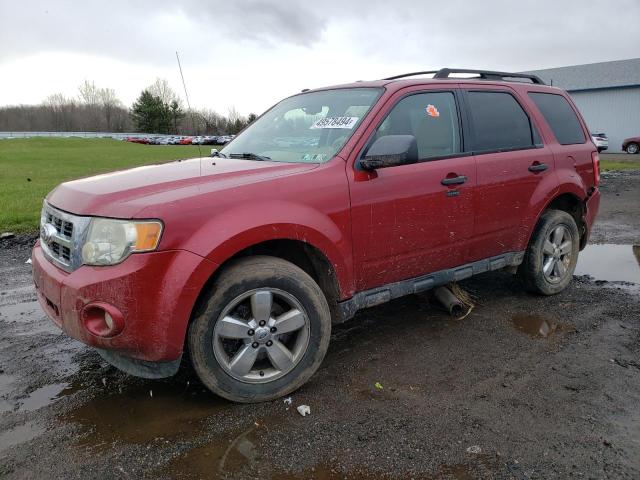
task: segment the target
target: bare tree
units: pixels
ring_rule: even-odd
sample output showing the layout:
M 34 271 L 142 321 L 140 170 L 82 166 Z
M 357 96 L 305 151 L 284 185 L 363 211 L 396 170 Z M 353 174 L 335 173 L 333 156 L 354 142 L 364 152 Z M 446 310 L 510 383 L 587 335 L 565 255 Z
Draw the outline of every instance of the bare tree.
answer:
M 87 105 L 98 105 L 100 102 L 100 90 L 95 84 L 95 82 L 86 80 L 78 87 L 80 100 Z
M 57 93 L 48 96 L 43 103 L 44 106 L 51 119 L 53 130 L 59 131 L 70 130 L 72 129 L 72 122 L 71 115 L 76 103 L 73 100 L 66 97 L 61 93 Z
M 159 97 L 162 101 L 164 103 L 168 105 L 172 103 L 173 101 L 177 101 L 180 107 L 182 108 L 181 100 L 171 87 L 166 79 L 156 78 L 155 82 L 146 89 L 148 91 L 154 96 Z
M 116 95 L 115 90 L 108 88 L 100 88 L 98 92 L 99 101 L 102 108 L 105 124 L 105 129 L 110 132 L 113 128 L 114 120 L 114 116 L 118 110 L 123 108 L 122 104 Z
M 86 108 L 86 112 L 88 115 L 87 124 L 83 127 L 86 129 L 96 131 L 100 129 L 101 112 L 100 103 L 100 89 L 95 84 L 95 82 L 86 80 L 78 87 L 79 93 L 79 98 L 81 102 Z

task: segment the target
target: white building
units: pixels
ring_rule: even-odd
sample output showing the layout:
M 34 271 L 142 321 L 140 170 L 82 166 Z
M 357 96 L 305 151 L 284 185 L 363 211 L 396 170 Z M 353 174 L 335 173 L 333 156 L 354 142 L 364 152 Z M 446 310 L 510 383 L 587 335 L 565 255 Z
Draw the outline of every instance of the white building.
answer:
M 568 91 L 575 102 L 593 133 L 605 133 L 609 139 L 609 152 L 621 152 L 622 141 L 626 138 L 640 135 L 640 58 L 538 70 L 528 72 L 539 76 L 548 84 L 560 87 Z

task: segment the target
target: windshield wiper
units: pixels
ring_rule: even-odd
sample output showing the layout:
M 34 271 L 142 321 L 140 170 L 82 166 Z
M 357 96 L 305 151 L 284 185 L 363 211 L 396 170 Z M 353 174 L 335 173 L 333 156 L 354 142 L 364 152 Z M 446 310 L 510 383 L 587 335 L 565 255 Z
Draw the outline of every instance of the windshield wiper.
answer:
M 267 156 L 264 156 L 260 155 L 250 152 L 246 152 L 242 153 L 230 153 L 229 156 L 231 158 L 247 159 L 252 160 L 259 160 L 264 161 L 271 160 L 271 158 Z

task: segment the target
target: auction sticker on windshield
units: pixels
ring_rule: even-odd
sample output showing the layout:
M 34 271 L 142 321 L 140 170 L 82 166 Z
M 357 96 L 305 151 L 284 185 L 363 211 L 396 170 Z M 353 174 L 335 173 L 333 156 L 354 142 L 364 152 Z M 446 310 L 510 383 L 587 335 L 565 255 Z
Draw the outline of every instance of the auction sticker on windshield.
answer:
M 352 129 L 358 121 L 359 117 L 327 117 L 318 120 L 311 125 L 310 129 L 332 129 L 336 128 L 345 129 Z

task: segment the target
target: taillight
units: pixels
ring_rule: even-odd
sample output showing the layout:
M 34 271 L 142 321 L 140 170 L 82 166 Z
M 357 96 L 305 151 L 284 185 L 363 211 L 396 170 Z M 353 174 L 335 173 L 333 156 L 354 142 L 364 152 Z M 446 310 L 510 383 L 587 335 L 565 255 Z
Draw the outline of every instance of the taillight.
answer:
M 600 161 L 598 152 L 593 151 L 591 155 L 592 156 L 592 160 L 594 173 L 594 182 L 595 186 L 598 186 L 600 181 L 600 176 L 599 161 Z

